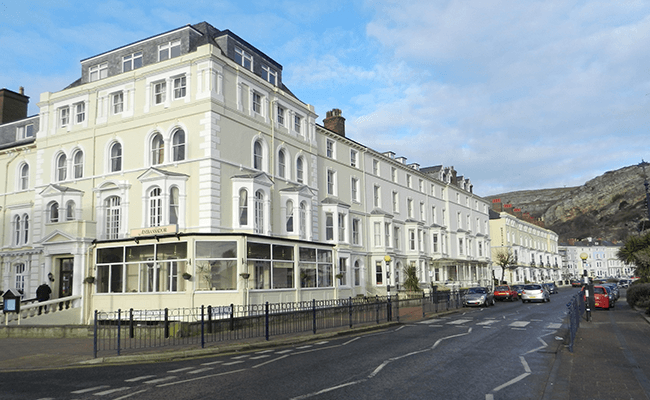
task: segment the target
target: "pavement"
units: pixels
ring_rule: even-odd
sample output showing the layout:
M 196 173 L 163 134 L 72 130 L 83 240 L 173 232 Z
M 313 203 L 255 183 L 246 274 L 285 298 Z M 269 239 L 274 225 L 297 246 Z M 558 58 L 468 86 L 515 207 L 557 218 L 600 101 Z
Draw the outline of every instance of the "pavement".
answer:
M 539 394 L 542 400 L 604 399 L 650 399 L 650 320 L 642 311 L 632 309 L 622 297 L 612 310 L 594 310 L 591 321 L 582 319 L 574 343 L 573 352 L 568 352 L 567 340 L 555 350 L 550 350 L 555 356 L 544 393 Z M 269 341 L 255 339 L 200 349 L 195 346 L 183 348 L 162 348 L 146 351 L 93 358 L 93 338 L 0 338 L 0 373 L 8 371 L 69 368 L 116 363 L 150 362 L 226 353 L 311 341 L 333 336 L 355 334 L 379 328 L 386 328 L 397 323 L 393 323 L 352 330 L 324 332 L 316 335 L 311 334 L 279 338 Z M 565 328 L 561 334 L 567 335 Z

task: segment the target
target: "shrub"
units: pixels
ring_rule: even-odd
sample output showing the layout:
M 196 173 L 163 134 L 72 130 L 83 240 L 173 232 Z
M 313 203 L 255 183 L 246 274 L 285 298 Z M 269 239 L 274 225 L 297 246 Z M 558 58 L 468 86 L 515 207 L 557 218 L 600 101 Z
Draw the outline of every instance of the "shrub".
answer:
M 638 284 L 633 284 L 627 289 L 626 294 L 628 304 L 632 307 L 641 307 L 645 308 L 650 306 L 650 283 L 642 283 Z

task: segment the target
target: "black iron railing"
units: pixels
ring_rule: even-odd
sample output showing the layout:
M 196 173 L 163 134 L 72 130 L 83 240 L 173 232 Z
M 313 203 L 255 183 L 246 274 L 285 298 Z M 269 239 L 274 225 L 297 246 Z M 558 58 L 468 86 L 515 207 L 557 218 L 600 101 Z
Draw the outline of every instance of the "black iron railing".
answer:
M 287 303 L 268 303 L 253 305 L 203 306 L 195 308 L 188 308 L 153 310 L 118 310 L 114 312 L 94 312 L 94 356 L 106 351 L 120 355 L 124 351 L 183 345 L 198 345 L 202 347 L 209 343 L 261 338 L 268 340 L 272 337 L 308 332 L 317 332 L 329 329 L 358 327 L 403 319 L 422 319 L 427 315 L 461 307 L 461 294 L 457 292 L 435 292 L 427 294 L 397 295 L 390 297 L 369 297 Z

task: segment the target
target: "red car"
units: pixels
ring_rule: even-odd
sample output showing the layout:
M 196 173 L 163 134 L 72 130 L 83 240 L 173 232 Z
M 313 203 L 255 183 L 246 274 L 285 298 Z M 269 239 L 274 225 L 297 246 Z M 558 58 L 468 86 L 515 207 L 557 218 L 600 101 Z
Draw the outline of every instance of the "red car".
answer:
M 608 288 L 602 286 L 594 285 L 594 292 L 595 308 L 599 308 L 608 309 L 615 305 L 610 301 L 610 297 L 608 292 Z M 582 290 L 584 298 L 584 287 Z
M 494 293 L 494 298 L 497 300 L 506 300 L 513 301 L 518 300 L 518 292 L 509 286 L 507 285 L 500 285 L 495 288 Z

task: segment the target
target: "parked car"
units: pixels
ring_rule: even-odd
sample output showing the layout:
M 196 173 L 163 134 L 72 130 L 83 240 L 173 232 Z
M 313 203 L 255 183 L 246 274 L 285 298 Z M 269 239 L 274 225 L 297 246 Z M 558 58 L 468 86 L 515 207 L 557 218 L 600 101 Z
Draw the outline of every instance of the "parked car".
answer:
M 522 292 L 522 302 L 540 301 L 543 302 L 550 302 L 550 295 L 548 291 L 542 285 L 538 284 L 529 284 L 524 286 L 524 290 Z
M 628 288 L 630 284 L 630 280 L 626 279 L 620 279 L 617 284 L 620 288 Z
M 495 304 L 495 301 L 493 293 L 485 287 L 470 287 L 467 291 L 463 297 L 463 307 L 476 305 L 477 306 L 483 306 L 487 307 Z
M 506 300 L 513 301 L 518 300 L 518 295 L 517 291 L 512 288 L 508 285 L 501 285 L 496 287 L 493 294 L 495 299 L 500 301 Z
M 523 290 L 525 285 L 523 285 L 517 284 L 519 285 L 513 285 L 512 288 L 518 293 L 518 297 L 521 298 L 521 294 Z
M 558 292 L 558 290 L 555 284 L 555 283 L 550 282 L 552 283 L 543 283 L 542 285 L 548 290 L 549 294 L 557 294 Z
M 582 285 L 582 281 L 578 279 L 571 279 L 570 282 L 572 287 L 581 287 Z
M 598 308 L 608 309 L 615 306 L 615 300 L 612 295 L 608 292 L 608 288 L 604 286 L 600 285 L 594 285 L 594 293 L 595 307 Z M 586 297 L 584 293 L 584 287 L 582 290 L 583 297 Z
M 608 288 L 608 292 L 611 292 L 615 300 L 618 300 L 620 296 L 620 294 L 619 287 L 614 283 L 606 283 L 601 285 L 604 286 Z

